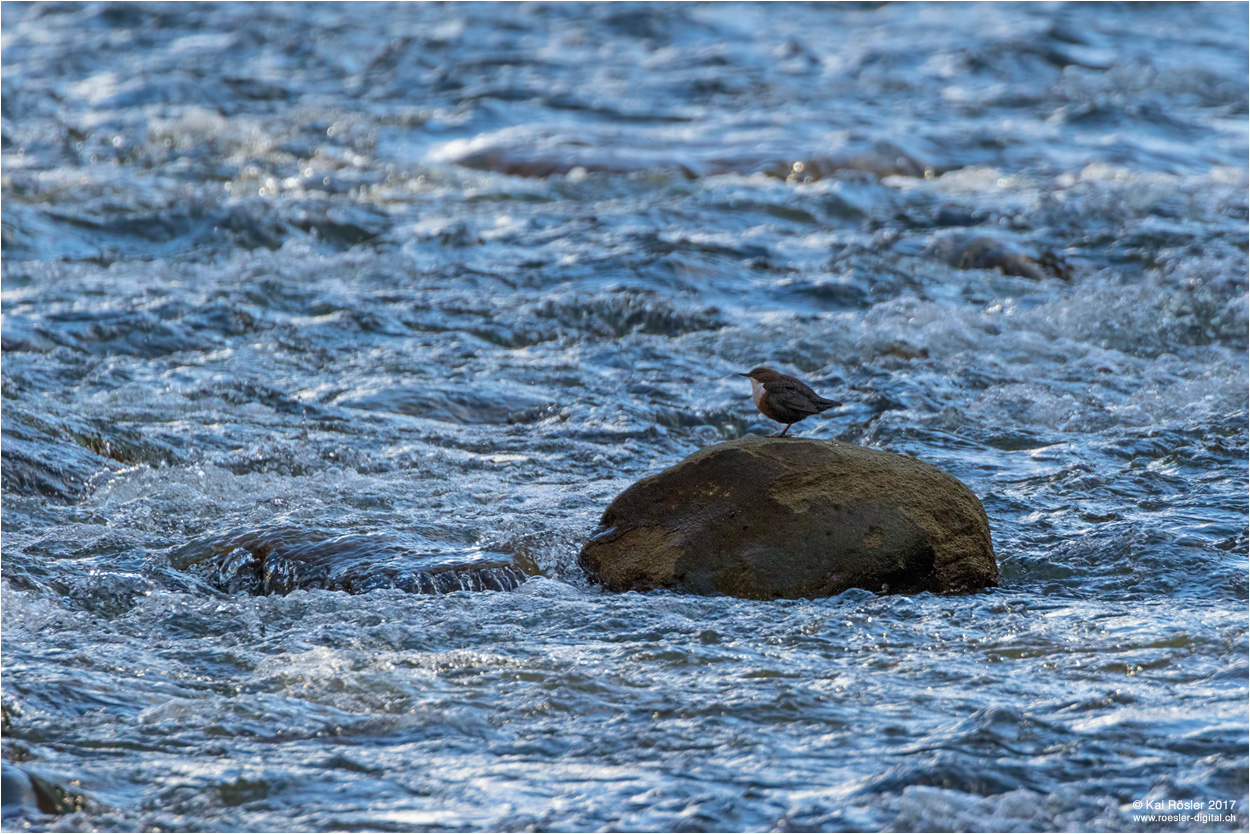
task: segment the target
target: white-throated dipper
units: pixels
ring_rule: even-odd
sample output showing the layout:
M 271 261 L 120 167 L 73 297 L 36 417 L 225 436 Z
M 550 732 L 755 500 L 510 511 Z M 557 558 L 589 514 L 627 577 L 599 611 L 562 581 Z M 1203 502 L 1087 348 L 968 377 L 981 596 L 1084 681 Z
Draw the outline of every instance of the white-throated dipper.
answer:
M 738 374 L 752 379 L 752 397 L 759 411 L 772 420 L 786 424 L 785 429 L 776 436 L 785 436 L 792 425 L 810 416 L 840 405 L 840 402 L 823 398 L 802 381 L 766 367 L 757 367 L 748 373 Z

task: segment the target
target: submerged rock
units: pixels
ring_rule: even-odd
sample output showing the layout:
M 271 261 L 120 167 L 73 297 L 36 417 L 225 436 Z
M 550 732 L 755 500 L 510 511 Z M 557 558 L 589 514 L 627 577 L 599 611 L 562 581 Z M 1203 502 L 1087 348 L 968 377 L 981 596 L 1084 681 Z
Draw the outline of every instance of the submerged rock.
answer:
M 98 812 L 104 809 L 101 804 L 79 793 L 40 776 L 18 765 L 7 761 L 0 764 L 0 814 L 6 827 L 22 825 L 24 818 L 46 815 L 60 815 L 86 810 Z
M 103 420 L 36 412 L 17 402 L 6 402 L 2 444 L 0 448 L 0 484 L 6 492 L 70 501 L 81 497 L 93 475 L 140 464 L 172 463 L 178 459 L 178 453 L 158 442 L 146 439 L 135 429 L 116 425 Z
M 491 554 L 472 548 L 457 548 L 433 542 L 422 545 L 394 543 L 375 536 L 349 534 L 332 537 L 295 529 L 284 528 L 267 530 L 242 530 L 186 543 L 169 554 L 172 567 L 190 571 L 225 593 L 286 594 L 296 590 L 336 590 L 354 594 L 389 588 L 413 593 L 438 594 L 464 590 L 514 590 L 528 578 L 530 572 L 503 554 Z
M 669 469 L 634 484 L 614 500 L 603 515 L 600 529 L 582 549 L 578 560 L 591 579 L 610 591 L 672 589 L 701 594 L 719 593 L 757 599 L 822 597 L 857 588 L 890 593 L 961 593 L 995 585 L 998 577 L 987 517 L 979 500 L 957 479 L 913 458 L 841 442 L 806 439 L 748 437 L 700 450 Z
M 929 253 L 953 267 L 961 270 L 982 269 L 997 269 L 1005 275 L 1023 277 L 1035 280 L 1044 280 L 1052 277 L 1071 281 L 1071 269 L 1060 257 L 1050 250 L 1041 250 L 1036 257 L 1019 250 L 1008 242 L 984 235 L 957 234 L 940 236 L 929 246 Z
M 655 147 L 592 146 L 558 137 L 546 137 L 537 141 L 527 136 L 524 142 L 484 146 L 451 159 L 457 164 L 474 170 L 492 171 L 520 177 L 543 178 L 568 174 L 579 169 L 588 173 L 631 174 L 659 171 L 674 171 L 689 179 L 720 175 L 761 173 L 792 182 L 813 182 L 846 171 L 868 172 L 882 178 L 889 176 L 922 177 L 935 170 L 890 142 L 852 142 L 841 148 L 795 155 L 779 154 L 766 155 L 748 154 L 711 158 L 689 157 L 681 160 Z

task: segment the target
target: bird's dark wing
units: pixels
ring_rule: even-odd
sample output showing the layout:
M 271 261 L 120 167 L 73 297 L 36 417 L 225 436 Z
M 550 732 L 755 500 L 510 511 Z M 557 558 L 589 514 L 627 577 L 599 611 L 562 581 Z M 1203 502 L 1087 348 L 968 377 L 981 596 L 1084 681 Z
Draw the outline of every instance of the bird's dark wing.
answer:
M 816 414 L 830 406 L 824 404 L 830 402 L 821 397 L 807 385 L 797 380 L 777 380 L 764 383 L 764 388 L 771 402 L 776 408 L 809 415 Z

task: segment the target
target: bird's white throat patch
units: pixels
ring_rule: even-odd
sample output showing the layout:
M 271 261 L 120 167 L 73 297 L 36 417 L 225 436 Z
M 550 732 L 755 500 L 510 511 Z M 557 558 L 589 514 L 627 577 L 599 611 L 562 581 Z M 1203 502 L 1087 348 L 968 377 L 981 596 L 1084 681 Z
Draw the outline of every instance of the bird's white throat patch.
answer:
M 751 379 L 752 389 L 752 398 L 754 402 L 758 407 L 764 395 L 765 391 L 764 387 L 762 383 L 753 378 Z

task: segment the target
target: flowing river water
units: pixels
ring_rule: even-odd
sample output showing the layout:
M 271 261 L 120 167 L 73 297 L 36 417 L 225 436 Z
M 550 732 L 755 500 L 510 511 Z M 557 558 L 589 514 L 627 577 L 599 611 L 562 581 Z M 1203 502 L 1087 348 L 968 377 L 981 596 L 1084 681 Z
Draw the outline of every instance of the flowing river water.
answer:
M 1246 4 L 452 5 L 6 3 L 3 8 L 3 697 L 6 830 L 1021 830 L 1241 830 L 1247 829 L 1247 11 Z M 604 594 L 583 579 L 575 556 L 609 501 L 629 484 L 711 443 L 777 429 L 755 411 L 740 372 L 768 362 L 846 404 L 794 429 L 916 456 L 961 478 L 986 505 L 1002 586 L 970 597 L 844 595 L 768 602 L 655 593 Z M 357 576 L 265 595 L 241 579 L 249 555 L 278 547 L 354 564 Z M 491 591 L 471 566 L 518 576 Z

